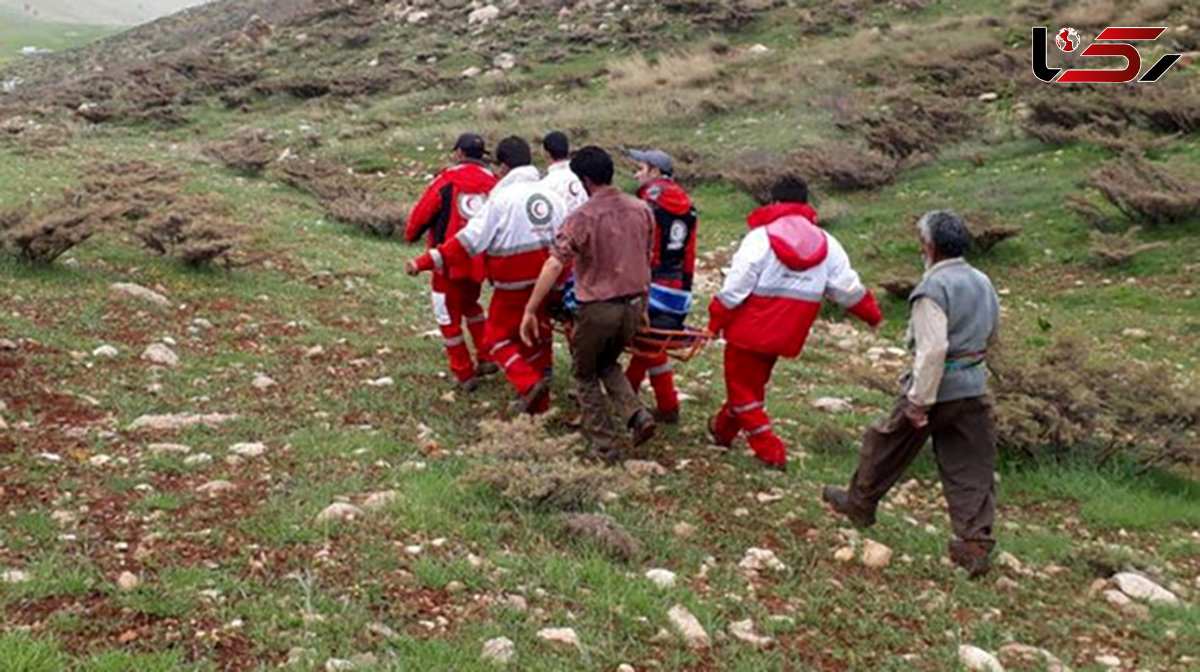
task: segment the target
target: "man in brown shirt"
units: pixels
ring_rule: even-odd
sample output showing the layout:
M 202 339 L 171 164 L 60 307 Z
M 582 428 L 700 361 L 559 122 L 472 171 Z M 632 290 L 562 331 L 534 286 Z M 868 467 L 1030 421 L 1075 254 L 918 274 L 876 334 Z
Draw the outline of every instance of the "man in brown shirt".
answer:
M 646 297 L 650 283 L 655 220 L 648 205 L 612 187 L 613 161 L 601 147 L 584 147 L 570 161 L 571 170 L 578 175 L 590 199 L 566 219 L 561 228 L 526 307 L 521 327 L 521 338 L 528 346 L 538 338 L 538 309 L 563 272 L 573 262 L 576 278 L 575 291 L 579 306 L 572 338 L 573 374 L 583 412 L 583 428 L 594 455 L 611 464 L 621 459 L 621 440 L 613 421 L 613 407 L 632 432 L 634 445 L 639 445 L 650 439 L 656 430 L 654 419 L 641 404 L 619 365 L 619 357 L 646 319 Z

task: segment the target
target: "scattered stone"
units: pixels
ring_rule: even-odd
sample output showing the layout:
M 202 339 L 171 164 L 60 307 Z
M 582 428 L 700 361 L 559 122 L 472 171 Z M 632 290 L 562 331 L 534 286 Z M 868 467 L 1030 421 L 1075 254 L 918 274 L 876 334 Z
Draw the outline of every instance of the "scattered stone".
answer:
M 366 381 L 366 385 L 373 387 L 387 387 L 394 386 L 395 383 L 393 378 L 385 376 L 380 378 Z
M 174 367 L 178 365 L 180 361 L 178 355 L 167 346 L 161 343 L 153 343 L 145 349 L 140 358 L 153 364 L 170 367 Z
M 999 95 L 995 92 L 986 92 L 978 95 L 978 100 L 982 102 L 993 102 L 999 99 Z
M 276 381 L 262 373 L 257 373 L 252 382 L 252 386 L 260 391 L 264 391 L 278 384 Z
M 207 453 L 198 453 L 194 455 L 190 455 L 184 459 L 184 464 L 190 466 L 194 466 L 211 463 L 213 459 L 211 455 Z
M 1048 651 L 1043 649 L 1019 643 L 1011 643 L 1001 646 L 998 652 L 1003 657 L 1016 657 L 1029 662 L 1036 662 L 1040 659 L 1046 663 L 1046 672 L 1071 672 L 1070 668 L 1065 665 L 1062 661 Z
M 106 344 L 96 348 L 92 352 L 92 356 L 100 358 L 114 358 L 119 356 L 119 351 L 115 347 Z
M 623 663 L 618 666 L 616 672 L 636 672 L 635 668 L 631 665 Z
M 771 53 L 772 50 L 768 47 L 760 43 L 757 43 L 748 48 L 747 53 L 754 56 L 762 56 Z
M 172 305 L 170 300 L 163 295 L 147 288 L 133 283 L 115 283 L 110 286 L 110 292 L 116 295 L 128 298 L 134 298 L 149 302 L 163 308 L 168 308 Z
M 770 569 L 776 571 L 784 571 L 787 569 L 785 564 L 777 558 L 774 552 L 768 549 L 755 548 L 753 547 L 747 550 L 745 556 L 739 563 L 739 567 L 745 570 L 758 571 L 765 569 Z
M 363 510 L 358 507 L 348 503 L 342 502 L 336 502 L 323 509 L 316 517 L 316 522 L 326 522 L 336 520 L 351 520 L 364 514 Z
M 253 442 L 251 443 L 237 443 L 230 447 L 229 451 L 234 454 L 244 458 L 255 458 L 263 455 L 267 452 L 267 448 L 262 442 Z
M 995 581 L 995 586 L 998 590 L 1007 591 L 1014 591 L 1019 588 L 1019 584 L 1015 581 L 1007 577 L 1002 576 Z
M 153 415 L 146 415 L 138 417 L 128 426 L 127 431 L 149 430 L 156 431 L 172 431 L 195 425 L 201 424 L 214 428 L 238 418 L 237 414 L 222 414 L 216 413 L 210 414 L 176 413 L 177 414 Z
M 373 634 L 388 640 L 393 640 L 398 638 L 401 636 L 396 631 L 385 624 L 378 622 L 373 622 L 367 626 L 368 633 Z
M 675 630 L 691 649 L 705 649 L 709 647 L 711 642 L 708 634 L 695 616 L 682 605 L 675 605 L 668 612 L 668 619 Z
M 353 670 L 357 667 L 353 661 L 345 659 L 331 658 L 325 662 L 324 668 L 325 672 L 343 672 Z
M 834 553 L 834 559 L 839 562 L 846 563 L 853 561 L 856 555 L 855 550 L 852 546 L 844 546 L 837 549 Z
M 693 537 L 696 531 L 696 527 L 686 522 L 680 522 L 675 525 L 673 529 L 675 535 L 682 539 L 688 539 Z
M 482 73 L 482 69 L 476 66 L 471 66 L 462 71 L 461 75 L 459 76 L 465 79 L 470 79 L 476 77 Z
M 657 568 L 649 570 L 645 573 L 645 577 L 649 580 L 656 586 L 661 589 L 668 589 L 674 587 L 676 583 L 676 574 L 666 569 Z
M 362 502 L 362 509 L 369 511 L 376 511 L 385 508 L 399 497 L 399 492 L 395 490 L 389 490 L 372 493 Z
M 1149 332 L 1144 329 L 1133 327 L 1129 328 L 1125 328 L 1122 332 L 1122 336 L 1136 340 L 1148 340 L 1150 336 Z
M 507 606 L 517 611 L 524 612 L 528 610 L 528 601 L 522 596 L 514 594 L 511 594 L 506 596 L 504 601 Z
M 31 580 L 31 576 L 27 573 L 21 570 L 12 569 L 0 573 L 0 583 L 9 584 L 17 584 L 27 582 Z
M 1101 655 L 1094 658 L 1094 659 L 1097 664 L 1110 668 L 1116 668 L 1121 666 L 1121 661 L 1118 657 L 1111 655 Z
M 98 467 L 103 467 L 112 461 L 112 457 L 104 454 L 98 454 L 90 457 L 88 461 L 91 466 Z
M 894 551 L 888 546 L 866 538 L 863 543 L 861 560 L 864 565 L 873 569 L 877 569 L 889 566 Z
M 629 460 L 624 462 L 624 467 L 628 472 L 637 477 L 644 476 L 662 476 L 667 474 L 667 469 L 657 462 L 650 460 Z
M 412 24 L 418 24 L 424 22 L 429 17 L 430 13 L 426 11 L 416 11 L 408 14 L 406 18 L 407 23 Z
M 1178 596 L 1142 575 L 1130 572 L 1122 572 L 1113 576 L 1112 581 L 1121 591 L 1132 598 L 1155 603 L 1171 605 L 1179 605 Z
M 505 637 L 498 637 L 484 642 L 481 658 L 484 661 L 502 665 L 506 665 L 514 660 L 516 656 L 515 644 L 509 639 Z
M 577 647 L 581 646 L 578 636 L 573 628 L 545 628 L 538 631 L 537 636 L 542 639 L 549 642 L 559 644 Z
M 784 499 L 784 494 L 777 490 L 776 490 L 769 493 L 763 492 L 756 493 L 755 498 L 758 503 L 763 504 L 769 504 Z
M 1023 572 L 1023 568 L 1022 564 L 1014 555 L 1006 551 L 1000 553 L 997 558 L 997 565 L 1003 568 L 1009 569 L 1019 573 Z
M 511 70 L 516 67 L 517 62 L 515 56 L 510 53 L 505 52 L 498 55 L 493 59 L 493 64 L 495 68 L 505 71 Z
M 486 5 L 471 12 L 468 16 L 468 24 L 477 24 L 485 25 L 498 18 L 501 12 L 500 9 L 492 5 Z
M 139 586 L 140 582 L 139 578 L 131 572 L 127 571 L 123 571 L 118 577 L 116 582 L 118 587 L 122 590 L 127 592 L 135 590 Z
M 812 405 L 819 410 L 829 413 L 837 414 L 851 412 L 853 408 L 850 402 L 844 399 L 829 397 L 823 397 L 814 401 Z
M 959 660 L 967 669 L 973 672 L 1004 672 L 1004 668 L 996 658 L 991 654 L 977 647 L 970 645 L 960 645 L 959 650 Z
M 315 345 L 306 350 L 304 356 L 310 359 L 318 357 L 325 353 L 323 346 L 319 345 Z
M 77 514 L 73 512 L 64 510 L 55 510 L 50 517 L 61 527 L 68 527 L 77 523 L 79 518 Z
M 759 648 L 764 648 L 774 644 L 774 639 L 770 637 L 762 636 L 754 632 L 754 625 L 751 619 L 741 621 L 733 622 L 729 625 L 729 632 L 735 639 Z
M 147 450 L 154 455 L 179 454 L 185 454 L 190 453 L 191 449 L 189 446 L 181 444 L 163 443 L 156 443 L 147 445 Z
M 14 351 L 18 349 L 18 344 L 10 339 L 5 338 L 0 340 L 0 351 Z
M 225 492 L 236 489 L 234 484 L 225 480 L 214 480 L 197 487 L 196 491 L 201 494 L 206 494 L 213 498 Z

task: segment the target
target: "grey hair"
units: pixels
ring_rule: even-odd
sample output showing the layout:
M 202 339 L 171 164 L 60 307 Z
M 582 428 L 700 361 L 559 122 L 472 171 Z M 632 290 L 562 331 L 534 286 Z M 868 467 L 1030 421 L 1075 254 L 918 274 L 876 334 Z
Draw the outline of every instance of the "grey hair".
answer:
M 917 223 L 917 228 L 922 241 L 931 244 L 941 256 L 949 258 L 960 257 L 964 255 L 971 240 L 971 235 L 963 220 L 957 213 L 947 210 L 932 210 L 921 216 Z

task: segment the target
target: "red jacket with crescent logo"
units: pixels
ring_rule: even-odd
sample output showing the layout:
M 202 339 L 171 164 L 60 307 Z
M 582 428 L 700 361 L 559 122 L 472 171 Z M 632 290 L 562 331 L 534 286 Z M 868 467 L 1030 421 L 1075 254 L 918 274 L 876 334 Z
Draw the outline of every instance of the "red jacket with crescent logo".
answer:
M 414 242 L 424 235 L 430 250 L 453 238 L 482 207 L 498 178 L 479 161 L 466 160 L 442 171 L 426 189 L 410 213 L 405 230 L 405 240 Z M 485 275 L 483 257 L 477 256 L 463 262 L 447 264 L 434 274 L 435 290 L 447 280 L 471 279 L 480 283 Z
M 694 274 L 698 220 L 692 200 L 686 191 L 673 180 L 661 178 L 643 185 L 638 191 L 638 197 L 649 203 L 655 216 L 655 225 L 652 267 L 652 281 L 657 284 L 690 291 Z
M 839 241 L 814 224 L 815 212 L 804 203 L 778 203 L 758 209 L 747 218 L 751 230 L 741 242 L 721 290 L 710 304 L 710 331 L 723 333 L 727 342 L 740 348 L 775 356 L 794 357 L 800 354 L 824 299 L 832 300 L 847 308 L 852 314 L 873 326 L 883 319 L 872 292 L 864 288 Z
M 555 192 L 540 181 L 537 169 L 532 166 L 522 166 L 511 170 L 496 186 L 480 213 L 451 239 L 417 258 L 416 262 L 418 270 L 434 270 L 463 263 L 481 255 L 486 258 L 486 276 L 497 291 L 528 292 L 534 287 L 557 234 L 566 216 L 567 207 Z

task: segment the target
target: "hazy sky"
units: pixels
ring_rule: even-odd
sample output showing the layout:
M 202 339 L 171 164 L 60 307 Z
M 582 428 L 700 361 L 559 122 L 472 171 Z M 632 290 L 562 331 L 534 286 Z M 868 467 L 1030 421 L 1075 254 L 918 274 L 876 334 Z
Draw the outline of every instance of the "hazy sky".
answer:
M 17 11 L 31 18 L 60 22 L 100 25 L 134 25 L 168 15 L 188 7 L 206 3 L 211 0 L 0 0 L 0 8 Z

